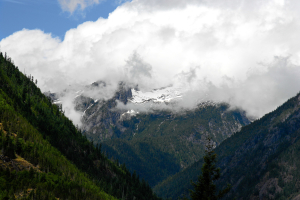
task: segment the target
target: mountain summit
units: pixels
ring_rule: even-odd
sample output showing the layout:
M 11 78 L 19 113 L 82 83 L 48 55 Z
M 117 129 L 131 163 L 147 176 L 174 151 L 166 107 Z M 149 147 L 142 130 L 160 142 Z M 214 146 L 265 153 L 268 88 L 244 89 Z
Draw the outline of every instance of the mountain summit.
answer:
M 207 135 L 211 136 L 216 146 L 246 125 L 250 123 L 244 111 L 237 109 L 231 109 L 229 105 L 225 103 L 218 103 L 207 101 L 200 103 L 193 109 L 178 109 L 177 102 L 181 99 L 184 92 L 183 88 L 175 88 L 171 86 L 157 89 L 146 92 L 141 91 L 136 87 L 128 87 L 124 82 L 120 82 L 117 90 L 111 98 L 93 98 L 92 95 L 96 94 L 98 91 L 105 90 L 107 86 L 104 82 L 96 82 L 82 90 L 73 94 L 72 100 L 77 111 L 81 113 L 81 128 L 88 139 L 95 143 L 102 144 L 102 149 L 111 157 L 126 165 L 132 172 L 136 171 L 138 175 L 148 181 L 152 187 L 164 179 L 184 169 L 200 159 L 204 153 L 205 139 Z

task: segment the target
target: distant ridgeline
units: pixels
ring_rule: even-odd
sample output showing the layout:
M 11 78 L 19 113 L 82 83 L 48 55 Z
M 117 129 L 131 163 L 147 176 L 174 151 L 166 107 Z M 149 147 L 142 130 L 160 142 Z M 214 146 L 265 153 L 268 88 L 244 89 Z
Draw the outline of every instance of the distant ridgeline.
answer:
M 143 178 L 149 182 L 150 186 L 154 186 L 161 181 L 187 167 L 202 158 L 204 154 L 205 139 L 207 135 L 211 136 L 217 146 L 224 140 L 229 137 L 234 133 L 240 130 L 241 127 L 250 123 L 243 110 L 229 110 L 229 105 L 224 103 L 219 103 L 207 102 L 199 104 L 197 108 L 180 112 L 173 112 L 169 110 L 154 110 L 147 112 L 139 113 L 131 111 L 116 109 L 117 101 L 127 104 L 132 96 L 131 89 L 125 87 L 123 83 L 120 83 L 119 88 L 114 97 L 108 100 L 94 100 L 88 97 L 82 96 L 77 96 L 75 100 L 76 108 L 84 113 L 81 127 L 88 138 L 95 143 L 101 143 L 103 149 L 109 156 L 119 160 L 120 163 L 125 163 L 127 167 L 131 172 L 135 171 Z M 91 87 L 98 87 L 94 83 Z M 103 83 L 100 87 L 105 87 Z
M 235 197 L 238 199 L 278 199 L 282 200 L 287 199 L 300 199 L 300 109 L 300 94 L 290 99 L 285 103 L 274 111 L 246 126 L 232 136 L 221 143 L 215 150 L 218 162 L 217 164 L 221 169 L 221 177 L 216 184 L 220 189 L 228 183 L 232 185 L 230 193 L 225 199 L 231 200 Z M 201 167 L 204 161 L 201 159 L 185 170 L 169 178 L 155 187 L 154 190 L 158 195 L 164 198 L 171 198 L 176 199 L 180 196 L 189 194 L 188 189 L 192 189 L 191 187 L 190 180 L 196 181 L 197 177 L 201 172 Z
M 32 76 L 27 76 L 21 73 L 8 56 L 0 54 L 0 166 L 0 199 L 12 199 L 16 198 L 23 199 L 123 199 L 143 199 L 147 200 L 158 199 L 153 193 L 149 185 L 144 181 L 140 181 L 138 176 L 135 172 L 132 176 L 125 166 L 110 160 L 101 152 L 101 148 L 92 144 L 82 134 L 64 114 L 59 106 L 53 105 L 50 99 L 41 93 L 40 89 L 36 86 L 36 82 Z

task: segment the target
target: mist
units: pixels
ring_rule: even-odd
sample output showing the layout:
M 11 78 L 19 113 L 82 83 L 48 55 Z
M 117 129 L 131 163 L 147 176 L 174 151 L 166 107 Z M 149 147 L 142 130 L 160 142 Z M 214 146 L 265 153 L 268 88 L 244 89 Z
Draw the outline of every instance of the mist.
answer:
M 182 99 L 177 102 L 179 107 L 191 109 L 202 101 L 228 102 L 232 107 L 237 107 L 246 111 L 249 116 L 257 118 L 275 109 L 289 98 L 297 94 L 300 89 L 300 22 L 299 14 L 300 2 L 295 0 L 264 0 L 228 1 L 220 0 L 204 1 L 188 0 L 135 0 L 121 4 L 107 19 L 101 18 L 94 22 L 88 21 L 66 32 L 65 36 L 62 40 L 40 30 L 21 30 L 4 39 L 0 43 L 1 52 L 7 52 L 22 72 L 33 75 L 42 91 L 48 91 L 57 92 L 69 87 L 77 87 L 90 84 L 98 80 L 102 80 L 108 84 L 107 89 L 100 92 L 95 92 L 92 96 L 96 99 L 112 97 L 119 81 L 125 81 L 129 85 L 138 85 L 140 90 L 146 91 L 171 85 L 182 89 Z M 69 117 L 76 116 L 70 111 Z M 94 4 L 99 1 L 89 1 Z

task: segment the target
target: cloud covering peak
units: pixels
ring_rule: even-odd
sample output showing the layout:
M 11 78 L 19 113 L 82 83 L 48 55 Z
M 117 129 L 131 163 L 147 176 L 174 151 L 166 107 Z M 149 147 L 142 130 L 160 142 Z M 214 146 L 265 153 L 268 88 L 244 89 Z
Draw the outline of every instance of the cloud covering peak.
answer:
M 40 30 L 22 30 L 4 39 L 0 43 L 1 51 L 8 53 L 21 70 L 31 74 L 38 79 L 38 83 L 43 91 L 56 91 L 71 85 L 89 84 L 97 80 L 109 82 L 127 81 L 139 86 L 140 90 L 149 90 L 170 85 L 186 88 L 185 99 L 181 105 L 189 107 L 205 97 L 215 101 L 227 101 L 233 106 L 244 108 L 251 116 L 259 117 L 277 107 L 300 90 L 300 24 L 299 12 L 300 2 L 295 0 L 246 0 L 242 1 L 234 0 L 201 0 L 134 0 L 120 6 L 105 19 L 101 18 L 94 22 L 86 22 L 66 32 L 63 42 Z

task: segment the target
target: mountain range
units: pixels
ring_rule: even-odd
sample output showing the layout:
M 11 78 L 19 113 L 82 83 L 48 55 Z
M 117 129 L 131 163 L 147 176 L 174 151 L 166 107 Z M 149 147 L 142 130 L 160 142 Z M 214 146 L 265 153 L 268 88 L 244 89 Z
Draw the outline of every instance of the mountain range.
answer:
M 293 184 L 298 184 L 297 177 L 297 157 L 299 125 L 299 95 L 289 100 L 274 111 L 252 122 L 247 117 L 244 111 L 237 109 L 231 109 L 228 104 L 205 101 L 201 103 L 194 109 L 174 111 L 170 109 L 161 109 L 161 104 L 174 106 L 181 95 L 180 88 L 175 90 L 172 86 L 145 92 L 139 91 L 138 88 L 128 88 L 125 83 L 120 83 L 119 88 L 113 98 L 106 100 L 98 100 L 89 104 L 76 101 L 76 107 L 86 107 L 82 120 L 84 132 L 90 140 L 102 144 L 102 148 L 108 156 L 118 160 L 126 165 L 131 171 L 135 171 L 151 185 L 159 197 L 176 199 L 181 196 L 188 195 L 188 191 L 191 187 L 190 180 L 196 181 L 197 175 L 201 174 L 201 168 L 206 136 L 212 137 L 216 147 L 215 151 L 218 156 L 218 165 L 222 170 L 222 178 L 216 183 L 220 189 L 228 183 L 234 187 L 226 199 L 238 198 L 236 199 L 292 199 L 297 197 L 298 189 Z M 148 104 L 148 110 L 140 112 L 133 109 L 142 104 Z M 119 107 L 120 102 L 127 106 Z M 76 98 L 88 99 L 82 96 Z
M 139 176 L 149 182 L 150 186 L 154 186 L 161 181 L 174 174 L 184 169 L 200 159 L 204 155 L 205 139 L 208 135 L 211 136 L 216 146 L 246 125 L 250 123 L 244 111 L 237 109 L 231 109 L 229 105 L 225 103 L 215 103 L 210 101 L 206 101 L 198 104 L 197 107 L 190 109 L 178 109 L 176 106 L 177 100 L 181 98 L 183 89 L 170 86 L 145 92 L 140 91 L 137 87 L 128 87 L 125 82 L 120 82 L 118 89 L 112 98 L 108 99 L 94 99 L 85 95 L 88 91 L 73 92 L 74 104 L 74 108 L 83 114 L 81 120 L 82 124 L 81 128 L 89 140 L 102 145 L 102 149 L 106 152 L 109 157 L 116 159 L 120 162 L 125 164 L 131 172 L 136 171 Z M 85 90 L 100 90 L 106 87 L 106 82 L 99 81 L 85 87 Z M 57 96 L 53 103 L 60 103 L 60 97 L 54 94 L 53 96 Z
M 177 199 L 189 195 L 189 189 L 192 189 L 191 180 L 195 182 L 200 174 L 207 137 L 211 137 L 214 145 L 214 151 L 217 155 L 217 165 L 221 171 L 221 177 L 215 183 L 219 191 L 230 183 L 233 187 L 224 199 L 300 199 L 299 165 L 300 145 L 299 141 L 300 129 L 300 93 L 273 111 L 260 118 L 253 121 L 248 118 L 245 112 L 226 103 L 203 100 L 193 109 L 182 109 L 177 107 L 177 102 L 182 96 L 182 88 L 165 87 L 145 92 L 139 90 L 138 86 L 132 87 L 121 81 L 111 97 L 96 98 L 89 91 L 107 90 L 107 83 L 99 81 L 87 86 L 83 86 L 78 90 L 65 90 L 65 93 L 50 93 L 42 94 L 32 76 L 22 74 L 9 57 L 0 53 L 0 199 L 158 199 Z M 71 98 L 73 108 L 81 118 L 81 126 L 76 126 L 65 115 L 63 96 L 72 93 Z

